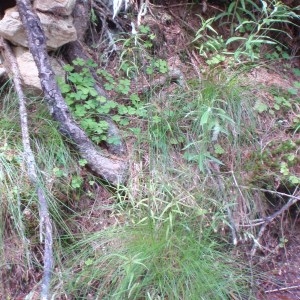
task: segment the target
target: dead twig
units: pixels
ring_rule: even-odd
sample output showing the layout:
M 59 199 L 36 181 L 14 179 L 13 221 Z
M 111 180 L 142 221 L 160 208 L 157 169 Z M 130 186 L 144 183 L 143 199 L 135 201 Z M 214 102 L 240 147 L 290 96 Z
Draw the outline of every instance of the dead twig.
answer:
M 260 246 L 260 240 L 262 237 L 267 227 L 273 220 L 286 211 L 293 205 L 297 202 L 300 201 L 300 197 L 298 196 L 294 196 L 299 193 L 298 188 L 296 188 L 292 196 L 284 193 L 281 193 L 277 192 L 277 194 L 283 195 L 289 198 L 288 202 L 284 205 L 277 211 L 273 214 L 264 219 L 264 223 L 260 229 L 256 239 L 254 240 L 254 244 L 250 252 L 251 256 L 254 256 L 258 247 Z
M 300 196 L 296 196 L 280 192 L 267 189 L 261 188 L 255 188 L 247 186 L 244 186 L 240 185 L 239 187 L 243 189 L 247 189 L 257 191 L 265 192 L 278 195 L 281 196 L 294 199 L 299 200 L 300 200 Z
M 300 285 L 296 285 L 298 286 L 292 286 L 281 288 L 270 290 L 268 290 L 264 292 L 265 294 L 270 293 L 282 291 L 287 291 L 296 289 L 300 289 Z

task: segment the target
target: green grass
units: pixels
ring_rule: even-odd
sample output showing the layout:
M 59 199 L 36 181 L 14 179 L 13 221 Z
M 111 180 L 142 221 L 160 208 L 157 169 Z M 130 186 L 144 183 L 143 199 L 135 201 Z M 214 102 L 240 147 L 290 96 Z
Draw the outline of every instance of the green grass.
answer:
M 231 293 L 240 299 L 247 294 L 248 285 L 247 278 L 242 272 L 242 266 L 221 251 L 222 245 L 213 240 L 210 229 L 199 231 L 200 226 L 192 229 L 179 223 L 170 231 L 164 226 L 158 229 L 154 228 L 150 225 L 128 226 L 95 233 L 73 246 L 72 251 L 68 256 L 72 258 L 70 268 L 62 277 L 65 294 L 72 294 L 78 299 L 85 299 L 89 293 L 95 299 L 200 299 L 227 299 Z
M 20 275 L 12 285 L 16 287 L 13 292 L 17 293 L 30 281 L 23 280 L 33 269 L 42 270 L 41 260 L 34 249 L 40 245 L 39 234 L 39 223 L 38 200 L 34 188 L 30 183 L 26 170 L 26 165 L 24 159 L 19 121 L 18 102 L 16 96 L 11 92 L 6 90 L 1 94 L 0 129 L 0 229 L 0 242 L 1 264 L 3 268 L 1 274 L 5 280 L 2 291 L 8 293 L 6 297 L 13 297 L 9 290 L 5 290 L 4 286 L 9 287 L 14 274 L 17 269 Z M 66 223 L 65 204 L 56 197 L 56 192 L 60 190 L 67 194 L 70 189 L 67 184 L 69 179 L 65 177 L 79 171 L 76 166 L 76 162 L 65 145 L 61 136 L 57 131 L 55 124 L 46 113 L 45 107 L 38 102 L 41 100 L 32 100 L 28 103 L 30 119 L 31 144 L 37 159 L 39 175 L 44 185 L 45 191 L 51 212 L 51 217 L 54 221 L 53 227 L 54 231 L 71 233 Z M 55 167 L 67 170 L 64 177 L 60 178 L 56 177 L 53 171 Z

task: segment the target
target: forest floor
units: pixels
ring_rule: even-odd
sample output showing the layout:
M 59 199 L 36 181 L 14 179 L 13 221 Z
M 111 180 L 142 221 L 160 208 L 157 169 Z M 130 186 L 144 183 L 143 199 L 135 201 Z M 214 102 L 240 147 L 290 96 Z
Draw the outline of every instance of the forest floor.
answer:
M 295 300 L 300 298 L 300 210 L 296 203 L 269 223 L 260 241 L 260 245 L 251 260 L 256 269 L 260 270 L 263 275 L 255 284 L 256 296 L 258 300 Z M 200 82 L 203 75 L 209 68 L 204 59 L 197 51 L 186 46 L 191 41 L 191 36 L 185 34 L 200 25 L 198 14 L 209 16 L 213 14 L 216 8 L 212 6 L 204 14 L 201 6 L 195 11 L 183 10 L 179 5 L 167 10 L 164 6 L 153 6 L 151 12 L 144 18 L 143 25 L 149 26 L 156 36 L 154 43 L 154 54 L 158 57 L 165 59 L 169 66 L 181 70 L 188 81 L 197 78 Z M 84 181 L 81 193 L 75 190 L 69 194 L 64 194 L 64 186 L 57 191 L 56 197 L 66 205 L 68 213 L 77 217 L 66 219 L 74 236 L 85 235 L 106 230 L 113 225 L 126 223 L 121 214 L 115 214 L 113 210 L 114 200 L 112 190 L 96 184 L 88 185 L 88 177 L 86 169 L 82 168 L 79 172 Z M 0 299 L 13 299 L 17 300 L 26 299 L 38 299 L 37 287 L 42 276 L 41 269 L 34 267 L 26 272 L 21 258 L 23 250 L 19 245 L 19 239 L 13 230 L 14 225 L 10 224 L 9 229 L 5 234 L 4 251 L 6 260 L 13 262 L 18 267 L 1 272 L 2 282 L 0 286 L 5 292 Z M 274 105 L 276 96 L 269 91 L 273 89 L 286 91 L 293 88 L 293 83 L 300 81 L 299 76 L 295 75 L 292 70 L 300 67 L 299 62 L 295 60 L 287 62 L 282 59 L 280 62 L 269 65 L 263 62 L 245 72 L 244 85 L 261 86 L 265 88 L 257 90 L 253 89 L 253 94 L 256 98 L 265 100 L 264 104 L 270 107 Z M 290 110 L 287 114 L 273 116 L 266 111 L 261 111 L 260 119 L 263 130 L 257 134 L 266 148 L 271 142 L 281 143 L 291 139 L 300 140 L 299 130 L 292 136 L 289 126 L 293 117 Z M 269 200 L 264 216 L 271 215 L 282 208 L 288 201 L 288 197 L 274 199 L 266 192 L 265 197 Z M 272 182 L 273 177 L 269 175 L 270 184 L 276 191 L 299 197 L 298 185 L 284 189 L 282 182 Z M 249 258 L 252 245 L 238 245 L 232 250 Z M 135 161 L 130 164 L 131 168 L 129 171 L 132 181 L 135 175 L 138 187 L 140 169 Z M 41 245 L 31 249 L 36 261 L 42 262 Z M 111 60 L 107 68 L 114 71 L 117 77 L 118 70 L 118 58 Z M 159 91 L 160 95 L 171 94 L 174 89 L 174 82 Z M 279 118 L 286 122 L 287 126 L 278 129 L 276 125 Z M 226 75 L 229 67 L 225 60 L 220 65 Z M 293 173 L 300 176 L 300 166 L 293 166 Z M 134 139 L 127 140 L 130 151 L 134 148 Z M 248 152 L 256 151 L 248 148 L 243 155 L 246 163 Z M 147 154 L 144 154 L 144 165 L 149 165 Z M 55 299 L 77 299 L 72 297 L 62 296 Z M 271 174 L 268 166 L 263 166 L 267 175 Z M 14 275 L 8 281 L 6 277 L 12 270 Z M 263 176 L 253 183 L 260 187 L 260 180 Z M 254 98 L 251 106 L 254 108 L 256 104 Z M 54 272 L 59 273 L 60 269 L 56 267 Z M 226 160 L 227 152 L 221 158 Z M 144 80 L 135 80 L 138 84 Z M 159 16 L 160 23 L 154 16 Z M 92 293 L 89 299 L 93 299 Z
M 257 294 L 257 300 L 300 300 L 300 216 L 298 211 L 298 207 L 293 206 L 293 211 L 289 210 L 270 223 L 263 237 L 263 249 L 260 249 L 252 259 L 255 261 L 256 266 L 264 274 L 263 279 L 260 280 L 257 287 L 259 291 Z M 111 210 L 102 207 L 111 205 L 111 194 L 105 189 L 98 187 L 93 199 L 84 196 L 73 203 L 70 208 L 79 213 L 76 218 L 77 226 L 82 231 L 89 233 L 100 231 L 106 229 L 110 226 L 119 222 Z M 42 272 L 30 271 L 21 292 L 19 283 L 23 281 L 24 273 L 20 270 L 15 270 L 14 277 L 11 281 L 8 288 L 8 294 L 15 295 L 14 300 L 22 300 L 30 291 L 34 291 L 34 288 L 41 278 Z M 285 88 L 289 88 L 289 83 L 286 75 L 283 76 L 276 72 L 273 73 L 264 69 L 252 71 L 249 77 L 258 84 L 278 86 Z M 17 242 L 13 237 L 7 237 L 5 242 L 7 249 L 18 249 Z M 32 299 L 39 299 L 38 293 L 31 293 Z M 18 251 L 10 253 L 13 256 L 18 256 Z M 40 248 L 33 250 L 39 255 Z M 97 203 L 102 203 L 101 207 L 97 207 Z M 16 293 L 16 289 L 20 291 L 20 293 Z M 284 241 L 281 240 L 284 235 Z M 281 232 L 280 236 L 277 231 Z M 292 212 L 293 216 L 289 216 Z M 15 280 L 16 284 L 12 284 Z
M 264 256 L 261 261 L 262 267 L 269 279 L 264 282 L 261 282 L 261 286 L 265 292 L 263 296 L 258 299 L 277 300 L 295 300 L 300 299 L 300 259 L 298 254 L 300 250 L 300 227 L 299 216 L 294 220 L 294 224 L 290 228 L 285 231 L 286 244 L 280 248 L 276 247 L 272 249 L 272 245 L 269 246 L 270 253 Z M 272 244 L 271 240 L 265 242 Z

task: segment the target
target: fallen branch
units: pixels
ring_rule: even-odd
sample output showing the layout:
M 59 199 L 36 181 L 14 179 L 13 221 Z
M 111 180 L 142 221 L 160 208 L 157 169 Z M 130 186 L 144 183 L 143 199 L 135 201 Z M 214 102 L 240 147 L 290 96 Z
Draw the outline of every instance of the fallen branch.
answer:
M 89 167 L 94 173 L 115 185 L 125 183 L 127 176 L 128 164 L 126 156 L 116 156 L 100 148 L 93 144 L 86 134 L 73 119 L 56 82 L 54 73 L 51 67 L 48 54 L 46 50 L 46 38 L 39 19 L 32 9 L 30 0 L 16 0 L 22 22 L 27 34 L 29 49 L 34 59 L 37 66 L 43 92 L 51 114 L 54 120 L 58 122 L 60 132 L 72 142 L 79 152 L 82 157 L 87 160 Z
M 297 200 L 299 201 L 300 200 L 300 196 L 296 196 L 280 192 L 267 189 L 261 188 L 257 188 L 246 186 L 239 185 L 239 188 L 251 190 L 263 192 L 265 192 L 281 196 Z
M 22 136 L 22 140 L 24 151 L 24 158 L 26 162 L 28 176 L 32 185 L 35 187 L 39 202 L 40 226 L 40 238 L 41 244 L 44 239 L 44 267 L 41 292 L 41 299 L 46 300 L 48 299 L 53 262 L 53 253 L 52 246 L 53 242 L 52 233 L 52 225 L 49 213 L 48 206 L 45 194 L 43 190 L 43 185 L 39 177 L 35 159 L 30 144 L 27 115 L 26 106 L 26 98 L 23 92 L 21 84 L 21 78 L 16 60 L 10 47 L 6 41 L 2 38 L 0 38 L 1 47 L 5 52 L 5 56 L 9 63 L 13 76 L 13 81 L 19 100 L 19 108 Z

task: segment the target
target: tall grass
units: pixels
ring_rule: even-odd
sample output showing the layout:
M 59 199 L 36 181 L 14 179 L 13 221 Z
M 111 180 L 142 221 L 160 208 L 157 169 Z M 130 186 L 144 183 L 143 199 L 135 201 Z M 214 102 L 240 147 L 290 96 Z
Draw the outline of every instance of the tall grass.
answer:
M 17 297 L 19 293 L 28 291 L 32 283 L 30 274 L 42 269 L 40 254 L 35 251 L 40 247 L 39 232 L 39 223 L 38 200 L 34 189 L 31 185 L 27 175 L 22 146 L 21 133 L 19 122 L 18 100 L 11 90 L 3 89 L 0 96 L 0 217 L 0 229 L 1 275 L 4 280 L 1 289 L 1 296 Z M 36 155 L 39 168 L 39 175 L 44 183 L 45 189 L 52 216 L 60 232 L 70 232 L 65 221 L 64 204 L 55 197 L 56 192 L 63 187 L 67 193 L 66 183 L 68 174 L 76 172 L 76 162 L 64 144 L 60 135 L 56 129 L 55 123 L 51 121 L 41 100 L 32 98 L 28 105 L 30 118 L 31 142 Z M 66 176 L 60 178 L 54 175 L 55 168 L 67 169 Z M 19 274 L 16 278 L 13 274 Z
M 149 226 L 129 226 L 92 234 L 88 240 L 81 241 L 75 245 L 72 253 L 76 253 L 69 270 L 62 279 L 64 283 L 64 292 L 68 295 L 73 295 L 78 299 L 86 299 L 87 295 L 91 295 L 95 299 L 227 299 L 231 293 L 240 299 L 247 294 L 247 282 L 245 275 L 236 268 L 236 263 L 231 258 L 220 251 L 223 247 L 212 239 L 210 229 L 199 232 L 184 227 L 179 222 L 170 234 L 164 226 L 158 229 Z
M 56 295 L 71 295 L 77 299 L 85 299 L 89 296 L 95 299 L 248 299 L 255 298 L 251 289 L 252 278 L 249 274 L 253 271 L 236 257 L 231 257 L 231 241 L 229 228 L 232 224 L 228 217 L 228 208 L 240 216 L 246 213 L 238 203 L 241 199 L 229 188 L 235 183 L 232 175 L 227 172 L 216 174 L 210 169 L 210 162 L 220 161 L 224 157 L 214 158 L 213 145 L 218 142 L 226 149 L 226 144 L 236 147 L 236 151 L 242 151 L 243 145 L 249 143 L 249 137 L 253 135 L 252 129 L 253 119 L 248 116 L 250 94 L 245 91 L 241 92 L 238 80 L 233 78 L 225 82 L 218 77 L 204 82 L 190 92 L 180 90 L 163 99 L 157 98 L 151 103 L 147 121 L 148 131 L 142 133 L 137 137 L 131 160 L 131 174 L 127 185 L 118 187 L 112 197 L 114 201 L 113 214 L 120 221 L 114 227 L 91 233 L 85 233 L 79 237 L 77 242 L 64 249 L 64 257 L 54 283 Z M 207 168 L 200 169 L 199 162 L 184 158 L 184 147 L 195 140 L 210 156 L 206 155 L 203 163 Z M 215 109 L 205 122 L 201 123 L 201 116 L 211 107 Z M 212 140 L 216 126 L 222 126 L 216 140 Z M 246 206 L 251 203 L 251 195 L 245 195 L 244 200 Z M 241 126 L 245 126 L 246 131 L 240 134 Z M 193 148 L 194 154 L 199 155 L 199 149 Z M 219 234 L 225 228 L 224 237 Z

